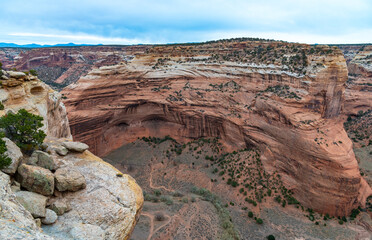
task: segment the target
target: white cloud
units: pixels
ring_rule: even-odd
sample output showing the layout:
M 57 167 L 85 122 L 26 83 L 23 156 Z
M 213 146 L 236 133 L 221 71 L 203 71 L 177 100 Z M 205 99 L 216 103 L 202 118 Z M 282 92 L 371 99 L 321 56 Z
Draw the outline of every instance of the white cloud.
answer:
M 87 44 L 100 44 L 98 43 L 107 44 L 129 44 L 148 43 L 147 40 L 137 39 L 120 38 L 116 37 L 112 38 L 113 37 L 106 37 L 90 35 L 82 34 L 55 34 L 33 33 L 25 33 L 20 32 L 16 33 L 11 33 L 7 35 L 17 37 L 32 39 L 33 37 L 35 40 L 40 39 L 44 39 L 44 43 L 54 44 L 64 42 L 84 43 Z

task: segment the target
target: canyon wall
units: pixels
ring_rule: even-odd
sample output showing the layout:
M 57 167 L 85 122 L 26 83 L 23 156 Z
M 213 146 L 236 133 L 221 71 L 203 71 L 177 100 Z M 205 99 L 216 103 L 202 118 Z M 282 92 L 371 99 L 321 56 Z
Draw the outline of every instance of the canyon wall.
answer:
M 347 66 L 342 53 L 338 48 L 325 46 L 311 46 L 278 42 L 222 42 L 196 45 L 157 46 L 135 55 L 134 59 L 123 64 L 95 69 L 62 92 L 67 98 L 65 102 L 74 138 L 90 145 L 93 152 L 101 157 L 124 144 L 144 136 L 170 136 L 181 142 L 203 137 L 219 137 L 228 150 L 257 146 L 262 152 L 265 168 L 270 172 L 279 171 L 287 187 L 303 205 L 321 212 L 339 216 L 349 214 L 352 209 L 365 204 L 365 200 L 372 192 L 369 186 L 361 176 L 352 148 L 352 144 L 343 128 L 340 118 L 343 108 L 345 85 L 347 78 Z

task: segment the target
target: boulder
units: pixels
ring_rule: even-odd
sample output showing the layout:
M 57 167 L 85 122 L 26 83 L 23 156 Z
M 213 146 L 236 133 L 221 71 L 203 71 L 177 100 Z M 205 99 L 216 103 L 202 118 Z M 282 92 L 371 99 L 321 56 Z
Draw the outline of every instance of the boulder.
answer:
M 41 222 L 46 225 L 49 225 L 55 223 L 58 217 L 56 213 L 52 210 L 48 209 L 46 209 L 46 213 L 44 218 L 41 219 Z
M 23 156 L 23 155 L 19 147 L 9 139 L 7 138 L 3 138 L 4 142 L 5 141 L 7 149 L 7 153 L 6 151 L 7 156 L 11 158 L 12 162 L 7 168 L 2 169 L 2 171 L 8 174 L 12 175 L 16 172 L 20 161 Z
M 57 199 L 56 201 L 52 203 L 49 207 L 49 209 L 53 210 L 58 216 L 62 215 L 66 212 L 70 211 L 71 209 L 70 205 L 65 201 L 67 200 L 61 199 Z
M 83 152 L 89 148 L 89 146 L 87 144 L 79 142 L 63 142 L 62 146 L 63 145 L 66 148 L 71 151 L 78 152 Z
M 52 156 L 45 152 L 36 150 L 32 153 L 31 157 L 27 159 L 25 163 L 31 165 L 37 166 L 51 170 L 55 170 L 57 167 L 55 162 Z
M 60 147 L 56 147 L 55 150 L 56 153 L 61 156 L 66 156 L 68 154 L 68 150 L 67 148 L 63 146 L 58 146 Z
M 17 192 L 21 190 L 20 188 L 20 184 L 18 182 L 14 181 L 11 186 L 11 189 L 13 193 Z
M 49 170 L 37 166 L 25 165 L 27 164 L 23 164 L 18 168 L 18 172 L 17 179 L 20 183 L 22 187 L 26 188 L 27 190 L 42 194 L 48 196 L 53 194 L 54 190 L 54 177 L 53 173 Z
M 12 78 L 20 79 L 26 77 L 26 74 L 22 72 L 11 71 L 7 71 L 8 75 Z
M 56 189 L 59 191 L 77 191 L 86 187 L 86 181 L 83 175 L 76 169 L 69 167 L 65 167 L 63 168 L 59 168 L 55 173 Z
M 44 196 L 33 192 L 25 191 L 20 191 L 15 193 L 17 199 L 20 204 L 27 210 L 31 213 L 34 218 L 43 217 L 47 216 L 46 215 L 46 207 L 47 197 Z

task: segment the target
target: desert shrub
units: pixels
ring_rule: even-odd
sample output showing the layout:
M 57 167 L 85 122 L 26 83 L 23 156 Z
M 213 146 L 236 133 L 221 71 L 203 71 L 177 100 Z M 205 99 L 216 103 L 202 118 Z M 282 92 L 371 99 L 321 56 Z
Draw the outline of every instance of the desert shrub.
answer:
M 268 235 L 267 238 L 269 240 L 275 240 L 275 237 L 272 235 Z
M 188 203 L 188 198 L 186 197 L 185 196 L 182 200 L 183 203 Z
M 156 196 L 160 196 L 161 195 L 161 191 L 156 189 L 156 190 L 153 191 L 153 192 Z
M 28 112 L 24 109 L 20 109 L 17 114 L 11 112 L 0 118 L 0 128 L 5 129 L 5 135 L 15 143 L 24 152 L 29 153 L 36 149 L 40 147 L 46 135 L 40 128 L 43 127 L 42 117 Z
M 164 217 L 163 213 L 156 213 L 155 216 L 155 220 L 158 221 L 164 221 L 165 219 L 165 215 Z
M 257 218 L 256 221 L 257 224 L 263 224 L 263 220 L 261 218 Z
M 34 76 L 37 76 L 38 75 L 36 71 L 37 70 L 32 69 L 28 71 L 30 72 L 29 73 Z
M 168 198 L 166 202 L 165 201 L 166 205 L 172 205 L 173 204 L 173 200 L 170 198 Z
M 248 217 L 253 218 L 253 216 L 254 216 L 252 211 L 249 211 L 248 213 Z
M 176 197 L 183 197 L 183 194 L 180 192 L 177 191 L 173 193 L 173 196 Z
M 0 169 L 1 169 L 5 168 L 11 164 L 12 160 L 8 157 L 6 153 L 7 149 L 6 144 L 4 140 L 1 138 L 5 136 L 1 133 L 0 134 Z

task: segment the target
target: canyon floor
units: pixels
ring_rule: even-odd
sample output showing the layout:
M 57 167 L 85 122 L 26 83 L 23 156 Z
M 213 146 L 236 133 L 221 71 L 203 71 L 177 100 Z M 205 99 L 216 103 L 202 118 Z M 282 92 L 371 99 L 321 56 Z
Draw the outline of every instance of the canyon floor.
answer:
M 140 218 L 131 237 L 132 240 L 167 239 L 265 239 L 269 234 L 279 239 L 372 239 L 372 233 L 366 229 L 371 222 L 368 212 L 361 212 L 354 221 L 347 217 L 347 222 L 334 218 L 328 218 L 303 207 L 297 203 L 283 204 L 285 197 L 289 203 L 287 194 L 283 192 L 283 187 L 279 176 L 267 174 L 263 169 L 259 159 L 259 153 L 254 149 L 247 149 L 231 153 L 222 153 L 222 148 L 217 139 L 201 139 L 182 145 L 169 138 L 144 138 L 123 146 L 107 155 L 104 159 L 120 170 L 133 176 L 144 191 L 146 201 Z M 261 195 L 261 202 L 250 201 L 252 194 Z M 248 170 L 250 174 L 239 175 Z M 260 225 L 258 219 L 263 219 Z M 277 203 L 280 197 L 282 202 Z

